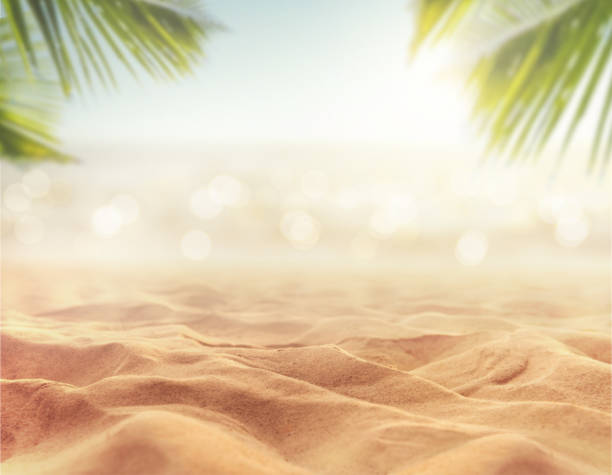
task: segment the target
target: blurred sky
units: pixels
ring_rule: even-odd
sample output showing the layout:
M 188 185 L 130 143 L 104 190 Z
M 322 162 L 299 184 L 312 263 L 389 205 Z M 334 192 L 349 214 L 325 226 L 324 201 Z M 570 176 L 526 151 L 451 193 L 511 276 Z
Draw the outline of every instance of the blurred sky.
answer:
M 374 2 L 370 0 L 261 0 L 256 2 L 244 0 L 210 0 L 203 5 L 211 18 L 225 26 L 226 30 L 213 33 L 206 47 L 207 57 L 198 68 L 194 77 L 163 85 L 146 79 L 136 82 L 126 76 L 118 94 L 99 93 L 84 100 L 78 99 L 65 110 L 62 134 L 70 146 L 75 143 L 181 143 L 354 142 L 413 144 L 442 144 L 447 147 L 474 144 L 467 120 L 469 104 L 460 81 L 450 73 L 448 53 L 440 50 L 425 55 L 416 62 L 409 62 L 407 54 L 412 25 L 411 11 L 405 0 Z
M 204 5 L 209 16 L 227 28 L 212 34 L 206 48 L 207 56 L 191 77 L 167 84 L 143 78 L 137 82 L 119 69 L 120 92 L 102 92 L 74 99 L 64 110 L 60 133 L 67 149 L 81 160 L 73 165 L 44 164 L 32 170 L 2 164 L 3 197 L 2 232 L 3 253 L 10 257 L 89 259 L 177 258 L 197 261 L 211 257 L 249 258 L 330 256 L 342 259 L 411 263 L 417 259 L 471 266 L 499 258 L 529 265 L 546 254 L 556 260 L 591 255 L 597 262 L 610 257 L 610 182 L 586 175 L 586 152 L 593 120 L 587 121 L 560 174 L 553 177 L 554 150 L 537 163 L 509 166 L 494 160 L 479 167 L 481 145 L 469 120 L 471 98 L 464 89 L 459 56 L 446 45 L 409 62 L 408 53 L 413 18 L 411 2 L 359 0 L 210 0 Z

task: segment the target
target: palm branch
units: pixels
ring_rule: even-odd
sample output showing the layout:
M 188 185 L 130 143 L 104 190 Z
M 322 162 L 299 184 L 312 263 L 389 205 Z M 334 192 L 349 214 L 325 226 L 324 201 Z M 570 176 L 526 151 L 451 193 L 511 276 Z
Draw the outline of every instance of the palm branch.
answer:
M 143 72 L 157 78 L 173 78 L 191 71 L 195 61 L 203 55 L 202 43 L 212 25 L 206 18 L 195 0 L 1 0 L 7 18 L 0 19 L 0 27 L 4 33 L 0 39 L 0 118 L 5 127 L 0 129 L 0 150 L 3 156 L 10 159 L 24 158 L 34 149 L 32 141 L 19 143 L 18 137 L 29 137 L 40 145 L 33 157 L 61 159 L 67 158 L 57 148 L 52 134 L 53 112 L 59 104 L 40 100 L 40 91 L 49 89 L 55 81 L 65 96 L 92 87 L 97 83 L 107 87 L 117 87 L 116 68 L 119 64 L 136 77 Z M 27 107 L 30 121 L 22 120 L 15 115 L 16 106 L 24 113 Z
M 0 156 L 9 157 L 14 160 L 39 160 L 51 157 L 57 160 L 65 160 L 69 158 L 57 150 L 57 141 L 50 132 L 55 114 L 61 102 L 61 94 L 55 82 L 47 80 L 40 76 L 32 77 L 32 74 L 27 74 L 16 46 L 11 39 L 12 35 L 7 23 L 0 19 L 0 51 L 3 67 L 0 71 Z M 49 71 L 48 62 L 40 61 L 39 70 Z M 40 43 L 34 43 L 33 47 L 40 48 Z
M 477 90 L 474 113 L 488 139 L 488 151 L 506 155 L 511 160 L 520 157 L 537 157 L 555 132 L 564 135 L 560 157 L 564 155 L 587 111 L 597 114 L 597 124 L 592 133 L 592 144 L 589 162 L 590 169 L 599 164 L 604 170 L 612 152 L 612 0 L 445 0 L 419 0 L 413 50 L 418 51 L 424 44 L 434 43 L 445 37 L 463 38 L 477 54 L 468 83 Z

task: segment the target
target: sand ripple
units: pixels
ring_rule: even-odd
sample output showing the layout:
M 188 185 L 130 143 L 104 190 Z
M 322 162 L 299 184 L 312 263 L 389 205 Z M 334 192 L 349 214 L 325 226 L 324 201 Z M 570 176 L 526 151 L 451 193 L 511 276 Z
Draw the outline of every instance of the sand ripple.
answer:
M 467 474 L 587 474 L 610 473 L 610 345 L 608 276 L 605 271 L 585 271 L 580 277 L 511 275 L 493 272 L 440 278 L 401 274 L 261 273 L 186 275 L 171 273 L 117 275 L 100 272 L 96 274 L 16 267 L 5 272 L 2 347 L 2 472 L 8 474 L 322 473 Z

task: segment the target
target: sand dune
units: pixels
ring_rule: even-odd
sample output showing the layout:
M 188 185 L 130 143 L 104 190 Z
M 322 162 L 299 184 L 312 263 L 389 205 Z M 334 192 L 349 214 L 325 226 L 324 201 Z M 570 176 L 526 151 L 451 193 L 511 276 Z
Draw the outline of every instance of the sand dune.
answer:
M 525 273 L 494 270 L 436 275 L 424 272 L 238 271 L 179 272 L 171 270 L 117 272 L 14 266 L 4 268 L 2 352 L 2 473 L 7 474 L 187 474 L 191 473 L 358 474 L 597 474 L 610 472 L 610 308 L 609 275 L 605 269 L 581 268 L 571 272 Z

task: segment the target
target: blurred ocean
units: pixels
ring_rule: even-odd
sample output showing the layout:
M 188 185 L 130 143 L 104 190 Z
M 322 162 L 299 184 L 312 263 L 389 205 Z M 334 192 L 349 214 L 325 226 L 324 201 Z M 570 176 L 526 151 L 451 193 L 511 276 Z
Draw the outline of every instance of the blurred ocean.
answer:
M 46 164 L 22 169 L 9 163 L 2 163 L 2 245 L 5 259 L 122 260 L 178 260 L 205 262 L 220 259 L 258 260 L 316 258 L 355 262 L 452 260 L 458 265 L 474 266 L 499 259 L 525 260 L 527 264 L 535 258 L 610 258 L 610 181 L 587 176 L 582 160 L 573 160 L 574 167 L 564 166 L 559 176 L 552 178 L 550 163 L 510 167 L 491 163 L 479 166 L 476 158 L 460 157 L 458 151 L 348 145 L 237 145 L 191 146 L 150 148 L 125 146 L 85 147 L 79 152 L 80 162 L 69 165 Z

